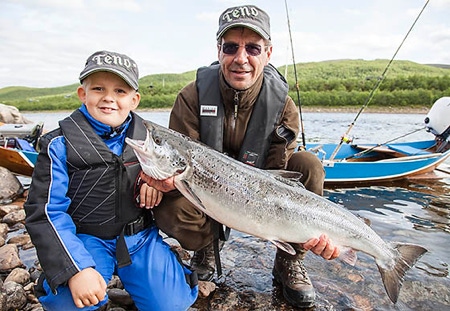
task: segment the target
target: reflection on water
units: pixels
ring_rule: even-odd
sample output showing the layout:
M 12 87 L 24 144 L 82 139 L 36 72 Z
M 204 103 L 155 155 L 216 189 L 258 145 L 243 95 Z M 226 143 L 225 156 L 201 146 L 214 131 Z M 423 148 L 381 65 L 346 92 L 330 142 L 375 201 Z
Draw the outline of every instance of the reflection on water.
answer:
M 341 204 L 355 213 L 370 220 L 371 226 L 375 231 L 387 241 L 398 241 L 418 244 L 426 247 L 428 251 L 407 275 L 401 298 L 410 307 L 414 306 L 413 310 L 441 310 L 450 304 L 450 289 L 449 269 L 450 253 L 449 249 L 450 217 L 450 179 L 443 179 L 439 180 L 408 180 L 385 186 L 377 186 L 361 188 L 327 189 L 326 194 L 330 200 Z

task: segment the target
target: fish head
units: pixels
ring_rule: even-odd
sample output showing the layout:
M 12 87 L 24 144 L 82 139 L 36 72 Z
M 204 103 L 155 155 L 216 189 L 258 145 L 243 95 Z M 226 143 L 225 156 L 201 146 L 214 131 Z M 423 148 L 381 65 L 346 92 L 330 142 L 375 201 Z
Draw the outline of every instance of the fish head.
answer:
M 126 143 L 131 147 L 132 147 L 140 163 L 142 169 L 145 174 L 157 180 L 163 180 L 182 173 L 186 169 L 188 161 L 185 154 L 180 153 L 177 148 L 174 148 L 174 144 L 176 144 L 177 138 L 173 131 L 148 121 L 144 121 L 144 124 L 147 130 L 147 135 L 145 141 L 126 138 Z

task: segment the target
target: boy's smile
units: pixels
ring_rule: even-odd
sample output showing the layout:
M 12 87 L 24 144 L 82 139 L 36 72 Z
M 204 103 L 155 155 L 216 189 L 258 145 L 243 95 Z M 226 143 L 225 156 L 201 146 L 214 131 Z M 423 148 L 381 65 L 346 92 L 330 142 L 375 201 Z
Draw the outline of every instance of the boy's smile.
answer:
M 97 120 L 112 127 L 120 126 L 126 119 L 130 111 L 136 109 L 140 100 L 140 94 L 130 86 L 120 77 L 113 73 L 104 71 L 100 71 L 90 75 L 84 80 L 82 85 L 78 89 L 78 95 L 81 101 L 85 104 L 90 115 Z

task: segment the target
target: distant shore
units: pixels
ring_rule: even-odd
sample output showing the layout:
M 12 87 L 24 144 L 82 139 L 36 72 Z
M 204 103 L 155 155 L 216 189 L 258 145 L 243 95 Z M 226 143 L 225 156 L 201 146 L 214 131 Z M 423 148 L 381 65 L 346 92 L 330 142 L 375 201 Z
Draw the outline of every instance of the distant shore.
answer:
M 367 107 L 364 109 L 364 113 L 385 113 L 406 114 L 423 114 L 428 112 L 430 108 L 422 107 Z M 301 112 L 314 112 L 318 113 L 323 112 L 346 113 L 358 113 L 361 107 L 303 107 Z
M 407 114 L 426 114 L 430 108 L 424 107 L 368 107 L 364 109 L 364 113 L 384 113 Z M 354 113 L 358 113 L 361 107 L 302 107 L 302 113 Z M 159 111 L 163 112 L 165 111 L 170 112 L 171 108 L 147 108 L 139 109 L 138 107 L 138 111 Z

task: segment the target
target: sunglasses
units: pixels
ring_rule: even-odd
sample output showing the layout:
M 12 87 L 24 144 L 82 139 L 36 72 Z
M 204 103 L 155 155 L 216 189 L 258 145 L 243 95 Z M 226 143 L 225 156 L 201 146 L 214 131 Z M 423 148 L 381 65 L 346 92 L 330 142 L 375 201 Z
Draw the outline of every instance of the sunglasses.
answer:
M 236 54 L 240 46 L 240 45 L 233 43 L 223 43 L 221 46 L 223 54 L 232 55 Z M 247 44 L 245 46 L 244 45 L 246 53 L 250 56 L 256 56 L 260 55 L 262 51 L 262 47 L 260 45 L 256 44 Z

